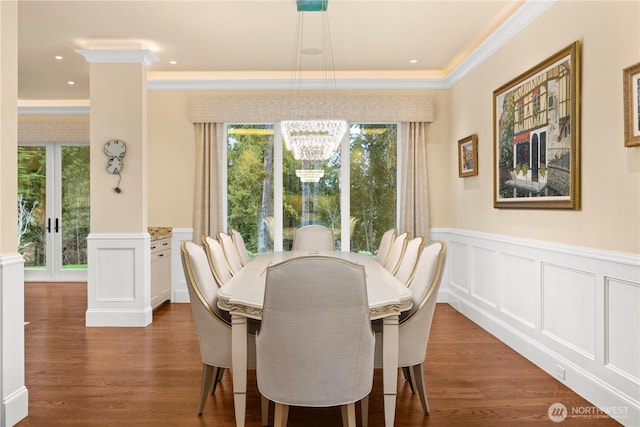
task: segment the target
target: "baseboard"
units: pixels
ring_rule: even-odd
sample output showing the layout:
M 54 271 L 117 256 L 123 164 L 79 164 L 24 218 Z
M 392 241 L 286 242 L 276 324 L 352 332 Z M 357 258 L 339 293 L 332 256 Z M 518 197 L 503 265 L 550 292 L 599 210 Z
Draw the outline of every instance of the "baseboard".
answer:
M 3 398 L 2 407 L 2 418 L 0 421 L 0 426 L 4 427 L 13 426 L 23 419 L 28 416 L 28 391 L 26 387 L 22 387 L 14 393 Z
M 116 309 L 87 309 L 85 316 L 85 323 L 87 327 L 101 327 L 105 326 L 114 327 L 145 327 L 152 323 L 152 311 L 149 306 L 147 309 L 136 310 Z

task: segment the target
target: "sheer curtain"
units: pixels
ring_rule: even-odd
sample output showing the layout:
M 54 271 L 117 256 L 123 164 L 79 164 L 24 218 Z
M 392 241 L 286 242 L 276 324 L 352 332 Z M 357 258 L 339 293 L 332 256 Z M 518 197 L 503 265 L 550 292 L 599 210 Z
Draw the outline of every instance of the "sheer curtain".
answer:
M 426 136 L 427 122 L 403 122 L 401 127 L 402 165 L 400 181 L 401 191 L 401 199 L 398 229 L 402 232 L 408 231 L 411 236 L 423 236 L 428 242 L 429 224 L 429 204 L 427 174 L 426 143 Z
M 217 232 L 222 230 L 223 221 L 222 214 L 222 192 L 220 175 L 223 139 L 224 135 L 224 123 L 195 123 L 196 137 L 195 192 L 193 220 L 193 241 L 201 245 L 202 236 L 215 236 Z

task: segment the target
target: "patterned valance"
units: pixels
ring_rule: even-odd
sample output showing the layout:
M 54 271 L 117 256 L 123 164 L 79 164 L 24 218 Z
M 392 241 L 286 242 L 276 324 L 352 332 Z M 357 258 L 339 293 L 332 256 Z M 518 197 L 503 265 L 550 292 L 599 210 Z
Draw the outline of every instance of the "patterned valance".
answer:
M 89 121 L 85 120 L 47 121 L 19 121 L 18 126 L 18 142 L 22 143 L 29 142 L 89 142 L 90 134 Z
M 311 119 L 334 118 L 345 119 L 350 122 L 432 122 L 434 116 L 432 99 L 428 97 L 390 96 L 339 96 L 328 99 L 324 96 L 308 96 L 303 98 L 303 109 L 295 112 L 296 117 L 291 117 L 290 110 L 291 99 L 287 96 L 230 96 L 194 95 L 191 100 L 191 122 L 196 123 L 270 123 L 288 119 Z

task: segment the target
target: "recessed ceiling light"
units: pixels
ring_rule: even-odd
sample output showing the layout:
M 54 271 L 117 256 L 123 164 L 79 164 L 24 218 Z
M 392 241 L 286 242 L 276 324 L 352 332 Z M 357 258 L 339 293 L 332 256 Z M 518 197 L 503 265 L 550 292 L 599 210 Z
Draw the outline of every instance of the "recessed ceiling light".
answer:
M 55 58 L 57 60 L 62 60 L 63 58 L 62 56 L 58 55 L 56 55 Z
M 409 61 L 411 64 L 414 64 L 418 62 L 418 61 L 417 59 L 413 59 Z
M 169 61 L 169 63 L 173 65 L 177 64 L 177 61 L 173 60 Z
M 68 85 L 73 85 L 76 83 L 73 81 L 68 81 L 68 83 L 67 81 Z

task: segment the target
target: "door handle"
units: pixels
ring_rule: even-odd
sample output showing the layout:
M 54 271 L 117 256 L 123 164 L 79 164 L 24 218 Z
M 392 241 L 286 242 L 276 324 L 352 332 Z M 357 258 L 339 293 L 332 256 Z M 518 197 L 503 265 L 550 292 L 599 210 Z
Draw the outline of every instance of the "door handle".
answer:
M 59 220 L 57 217 L 55 220 L 55 225 L 54 229 L 57 234 L 59 231 Z
M 51 218 L 48 218 L 47 220 L 47 224 L 46 228 L 48 233 L 52 232 L 51 231 Z

